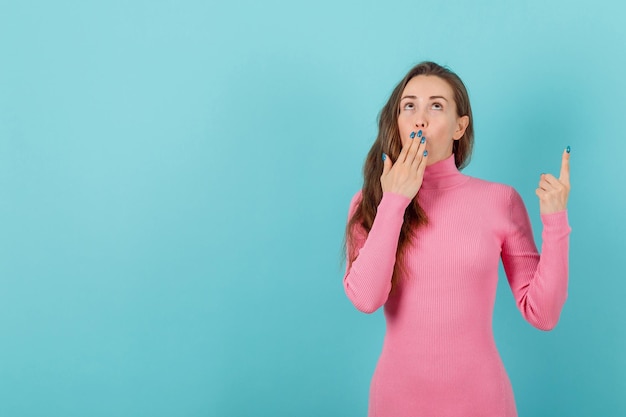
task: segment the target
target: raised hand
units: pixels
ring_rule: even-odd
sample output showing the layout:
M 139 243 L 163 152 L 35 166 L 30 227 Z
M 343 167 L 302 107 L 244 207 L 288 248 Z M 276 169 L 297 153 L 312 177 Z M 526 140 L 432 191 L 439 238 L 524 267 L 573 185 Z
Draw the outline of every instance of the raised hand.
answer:
M 417 136 L 412 131 L 410 142 L 403 147 L 395 163 L 393 163 L 388 156 L 383 154 L 384 165 L 383 172 L 380 179 L 383 192 L 391 192 L 403 195 L 411 199 L 416 196 L 422 184 L 424 172 L 426 167 L 427 153 L 425 149 L 426 138 L 421 135 L 421 130 Z
M 538 188 L 536 189 L 536 193 L 539 198 L 540 204 L 540 214 L 549 214 L 561 211 L 566 210 L 568 197 L 570 190 L 570 168 L 569 164 L 570 154 L 570 147 L 563 151 L 560 175 L 558 179 L 550 174 L 541 174 Z

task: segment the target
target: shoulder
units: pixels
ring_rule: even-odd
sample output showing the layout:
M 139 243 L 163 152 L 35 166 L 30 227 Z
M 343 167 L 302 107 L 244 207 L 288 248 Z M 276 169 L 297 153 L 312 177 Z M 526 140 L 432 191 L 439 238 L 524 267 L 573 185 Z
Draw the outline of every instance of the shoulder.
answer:
M 362 200 L 362 190 L 358 190 L 352 197 L 350 202 L 349 209 L 348 217 L 351 218 Z
M 492 195 L 497 198 L 501 198 L 510 201 L 511 198 L 516 195 L 519 196 L 519 194 L 512 186 L 505 184 L 497 182 L 490 181 L 470 176 L 470 180 L 468 182 L 468 186 L 472 187 L 472 191 L 489 195 Z
M 359 204 L 362 199 L 362 190 L 358 190 L 353 196 L 351 199 L 350 203 L 350 207 L 354 206 L 358 204 Z
M 471 178 L 467 185 L 471 187 L 470 192 L 474 196 L 480 201 L 481 206 L 485 207 L 487 206 L 504 214 L 509 217 L 516 212 L 525 212 L 526 210 L 522 197 L 519 193 L 513 186 L 497 182 L 489 181 L 473 177 L 469 177 Z

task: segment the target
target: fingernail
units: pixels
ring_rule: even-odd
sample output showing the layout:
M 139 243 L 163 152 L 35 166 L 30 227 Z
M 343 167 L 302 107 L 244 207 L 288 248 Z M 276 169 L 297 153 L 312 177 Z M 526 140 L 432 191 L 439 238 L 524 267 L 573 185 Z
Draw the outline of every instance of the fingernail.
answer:
M 569 153 L 571 152 L 571 149 L 569 145 L 568 145 L 566 149 L 566 152 Z
M 419 130 L 417 134 L 419 138 L 420 137 L 422 136 L 422 130 Z
M 382 160 L 385 161 L 387 156 L 386 155 L 384 152 L 382 155 Z
M 425 143 L 426 138 L 427 137 L 423 136 L 420 141 L 420 143 L 423 143 L 421 144 Z
M 424 158 L 425 157 L 428 155 L 428 151 L 426 149 L 423 154 Z
M 411 132 L 410 137 L 411 139 L 415 138 L 415 134 L 416 136 L 415 132 Z

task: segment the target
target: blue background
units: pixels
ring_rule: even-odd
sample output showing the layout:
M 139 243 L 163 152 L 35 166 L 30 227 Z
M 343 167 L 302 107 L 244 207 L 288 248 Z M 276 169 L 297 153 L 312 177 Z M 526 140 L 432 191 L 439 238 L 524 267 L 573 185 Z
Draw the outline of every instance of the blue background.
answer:
M 494 334 L 514 388 L 520 416 L 617 416 L 626 414 L 626 360 L 624 256 L 625 174 L 624 112 L 626 108 L 626 6 L 616 1 L 349 2 L 57 1 L 0 1 L 0 10 L 0 416 L 365 416 L 370 381 L 384 336 L 383 314 L 365 315 L 355 310 L 343 293 L 341 247 L 349 199 L 361 185 L 362 162 L 376 134 L 376 116 L 395 85 L 410 67 L 422 60 L 434 60 L 455 70 L 468 86 L 475 116 L 476 149 L 467 174 L 513 185 L 526 201 L 538 241 L 541 230 L 535 189 L 540 172 L 558 173 L 561 152 L 568 143 L 572 148 L 570 295 L 556 329 L 548 334 L 533 328 L 522 320 L 502 275 L 494 315 Z

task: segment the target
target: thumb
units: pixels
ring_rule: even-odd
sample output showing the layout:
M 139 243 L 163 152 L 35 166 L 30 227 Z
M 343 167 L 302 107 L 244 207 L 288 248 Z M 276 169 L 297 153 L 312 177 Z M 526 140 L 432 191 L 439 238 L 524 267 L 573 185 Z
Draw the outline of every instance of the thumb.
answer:
M 382 154 L 383 166 L 383 171 L 382 175 L 384 176 L 391 170 L 392 164 L 391 159 L 384 153 Z

